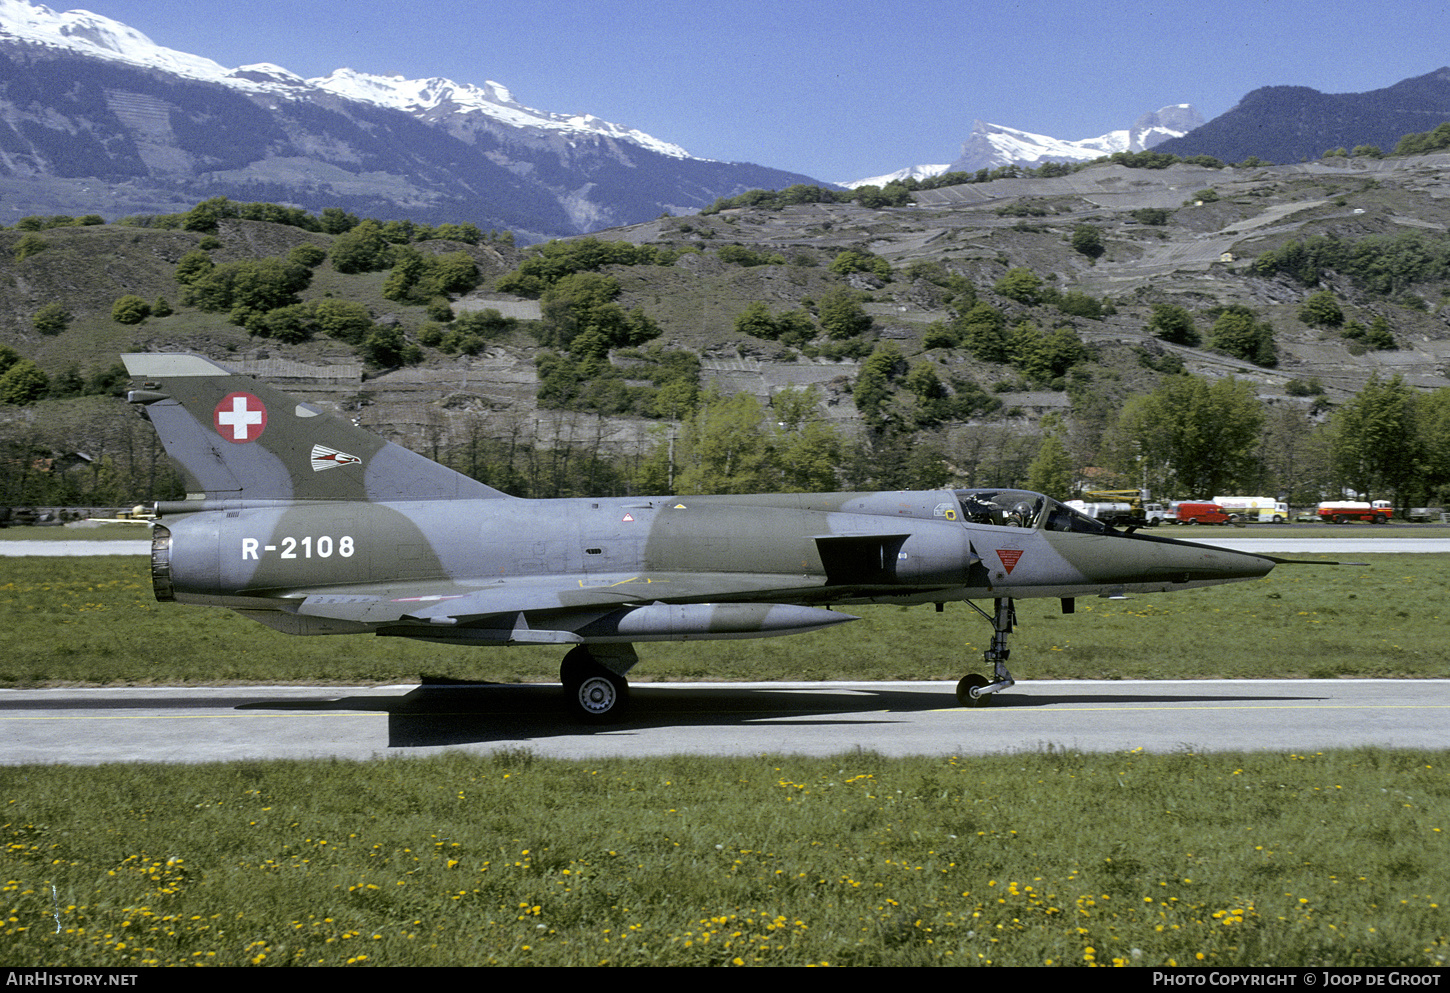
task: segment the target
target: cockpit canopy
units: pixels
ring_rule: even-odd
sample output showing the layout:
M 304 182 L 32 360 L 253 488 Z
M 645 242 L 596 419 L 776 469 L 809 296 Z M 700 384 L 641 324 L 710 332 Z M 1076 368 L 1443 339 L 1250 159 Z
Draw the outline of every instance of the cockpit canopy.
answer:
M 963 520 L 969 523 L 1097 534 L 1115 533 L 1110 527 L 1038 492 L 1010 489 L 975 488 L 954 490 L 954 494 L 961 509 Z

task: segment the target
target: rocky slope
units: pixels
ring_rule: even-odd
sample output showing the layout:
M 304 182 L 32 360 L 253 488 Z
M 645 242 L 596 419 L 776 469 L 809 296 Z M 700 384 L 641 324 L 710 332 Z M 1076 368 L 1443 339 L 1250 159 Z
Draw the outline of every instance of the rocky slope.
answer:
M 1285 390 L 1291 380 L 1321 379 L 1329 402 L 1341 402 L 1373 375 L 1400 374 L 1422 389 L 1450 386 L 1450 327 L 1440 284 L 1412 287 L 1425 304 L 1374 298 L 1344 280 L 1328 281 L 1348 316 L 1365 324 L 1383 314 L 1400 346 L 1395 351 L 1357 351 L 1338 334 L 1302 324 L 1297 312 L 1311 290 L 1284 278 L 1255 274 L 1254 257 L 1292 240 L 1323 233 L 1349 239 L 1416 231 L 1437 237 L 1450 231 L 1450 154 L 1404 159 L 1335 159 L 1291 167 L 1213 170 L 1180 166 L 1156 171 L 1101 165 L 1058 179 L 1007 180 L 922 193 L 916 206 L 879 210 L 832 203 L 665 219 L 604 231 L 599 238 L 700 249 L 668 267 L 613 267 L 625 309 L 640 307 L 663 329 L 659 344 L 700 353 L 705 380 L 766 396 L 788 384 L 818 386 L 832 418 L 849 432 L 858 424 L 850 393 L 859 366 L 853 361 L 810 360 L 781 345 L 737 334 L 733 322 L 749 302 L 764 301 L 777 313 L 807 305 L 844 280 L 865 294 L 876 339 L 894 341 L 907 357 L 920 357 L 924 331 L 949 314 L 941 286 L 905 275 L 913 263 L 935 263 L 972 281 L 982 298 L 1045 329 L 1068 325 L 1100 351 L 1092 386 L 1108 406 L 1155 381 L 1154 366 L 1170 351 L 1194 374 L 1245 377 L 1273 404 L 1307 403 Z M 179 299 L 171 268 L 199 235 L 108 226 L 43 232 L 51 247 L 18 263 L 12 260 L 20 232 L 0 232 L 0 339 L 54 371 L 67 361 L 100 362 L 124 348 L 195 348 L 258 373 L 285 375 L 308 394 L 355 408 L 366 424 L 424 450 L 477 431 L 550 442 L 608 438 L 621 450 L 643 452 L 652 442 L 652 423 L 537 411 L 532 339 L 522 332 L 476 356 L 446 356 L 429 349 L 423 365 L 365 375 L 345 346 L 325 340 L 282 348 L 251 338 L 220 316 L 185 312 L 125 329 L 109 319 L 109 301 L 124 292 Z M 1144 329 L 1155 303 L 1176 303 L 1190 310 L 1207 333 L 1212 308 L 1242 303 L 1275 327 L 1280 363 L 1268 370 L 1209 351 L 1166 345 Z M 944 372 L 999 389 L 1004 411 L 991 431 L 1032 431 L 1039 415 L 1068 409 L 1066 393 L 1020 392 L 1013 371 L 950 349 L 928 353 Z M 1098 321 L 1014 303 L 992 292 L 997 279 L 1018 266 L 1030 269 L 1061 292 L 1078 291 L 1111 301 L 1117 313 Z M 425 318 L 421 309 L 385 302 L 378 293 L 384 274 L 345 278 L 323 265 L 306 296 L 363 299 L 379 317 L 414 331 Z M 216 260 L 276 254 L 303 240 L 325 245 L 329 237 L 258 222 L 226 222 Z M 494 307 L 527 319 L 538 304 L 489 292 L 489 281 L 517 264 L 517 249 L 470 247 L 486 278 L 484 286 L 454 307 Z M 831 274 L 828 264 L 844 250 L 870 252 L 891 262 L 893 279 Z M 54 299 L 79 315 L 69 332 L 49 339 L 30 330 L 27 316 Z M 780 255 L 786 263 L 744 267 L 721 260 L 715 250 L 729 243 Z M 1098 228 L 1106 251 L 1095 260 L 1073 250 L 1069 238 L 1080 224 Z M 953 430 L 984 436 L 981 425 Z

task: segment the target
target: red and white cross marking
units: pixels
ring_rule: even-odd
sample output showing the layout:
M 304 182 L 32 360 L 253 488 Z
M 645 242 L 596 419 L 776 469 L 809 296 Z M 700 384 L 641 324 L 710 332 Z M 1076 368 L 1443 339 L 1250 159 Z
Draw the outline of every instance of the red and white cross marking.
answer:
M 236 392 L 227 395 L 217 406 L 214 413 L 214 427 L 223 438 L 234 443 L 245 443 L 254 441 L 262 435 L 267 423 L 267 410 L 261 400 L 250 393 Z

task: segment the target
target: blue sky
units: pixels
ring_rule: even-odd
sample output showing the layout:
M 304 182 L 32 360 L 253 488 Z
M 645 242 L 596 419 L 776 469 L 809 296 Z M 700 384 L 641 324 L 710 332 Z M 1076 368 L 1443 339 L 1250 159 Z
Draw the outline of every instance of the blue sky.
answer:
M 1191 103 L 1209 120 L 1261 85 L 1292 84 L 1337 93 L 1373 90 L 1450 64 L 1450 0 L 1399 0 L 1384 5 L 1357 0 L 1161 0 L 1040 0 L 1036 2 L 745 0 L 253 0 L 85 0 L 86 8 L 131 25 L 164 46 L 202 55 L 228 66 L 270 61 L 310 78 L 344 67 L 373 73 L 503 83 L 523 105 L 557 113 L 585 113 L 645 131 L 702 157 L 753 162 L 836 182 L 883 174 L 908 165 L 952 161 L 976 119 L 1073 140 L 1128 126 L 1142 113 L 1168 104 Z

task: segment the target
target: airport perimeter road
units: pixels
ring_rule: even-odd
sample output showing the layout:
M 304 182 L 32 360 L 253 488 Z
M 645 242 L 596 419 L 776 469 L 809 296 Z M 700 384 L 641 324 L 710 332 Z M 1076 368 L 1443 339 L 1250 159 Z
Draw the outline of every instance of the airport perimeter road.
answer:
M 355 759 L 525 747 L 544 757 L 591 758 L 682 754 L 752 755 L 766 753 L 833 755 L 860 748 L 891 756 L 1006 753 L 1055 747 L 1092 752 L 1269 750 L 1299 753 L 1363 745 L 1443 750 L 1450 721 L 1450 680 L 1242 680 L 1234 681 L 1028 681 L 1007 690 L 989 708 L 959 708 L 950 682 L 636 684 L 632 689 L 633 711 L 626 725 L 584 728 L 562 716 L 562 689 L 553 685 L 60 689 L 0 691 L 0 763 L 194 762 L 317 757 Z

